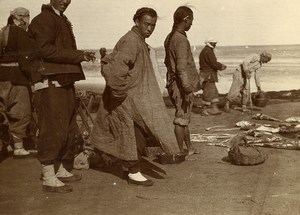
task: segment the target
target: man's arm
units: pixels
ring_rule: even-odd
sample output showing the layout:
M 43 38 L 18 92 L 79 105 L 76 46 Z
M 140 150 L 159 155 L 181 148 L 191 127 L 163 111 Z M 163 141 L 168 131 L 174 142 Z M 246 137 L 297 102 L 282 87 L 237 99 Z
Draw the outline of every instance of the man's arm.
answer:
M 129 37 L 124 40 L 120 41 L 117 45 L 118 47 L 118 51 L 113 50 L 113 53 L 108 55 L 103 59 L 102 72 L 107 84 L 111 89 L 112 93 L 116 100 L 123 101 L 127 96 L 127 91 L 129 87 L 129 74 L 131 69 L 135 66 L 136 59 L 140 48 L 137 40 L 133 37 Z M 131 75 L 134 76 L 134 74 Z
M 255 71 L 254 73 L 254 77 L 257 89 L 258 93 L 259 92 L 261 91 L 260 78 L 260 74 L 259 76 L 258 71 Z
M 55 46 L 55 41 L 57 38 L 56 33 L 57 35 L 57 28 L 55 20 L 51 17 L 46 16 L 41 14 L 41 15 L 35 18 L 29 26 L 28 30 L 29 34 L 35 41 L 38 48 L 39 53 L 43 59 L 48 62 L 57 63 L 73 64 L 77 64 L 85 60 L 84 56 L 84 52 L 79 50 L 73 49 L 67 49 L 60 47 Z
M 222 70 L 226 69 L 223 67 L 226 66 L 218 62 L 216 57 L 213 51 L 211 50 L 209 51 L 207 51 L 205 57 L 206 57 L 206 61 L 209 62 L 209 65 L 213 70 L 217 71 L 218 70 Z
M 175 42 L 175 53 L 177 57 L 176 62 L 176 71 L 177 75 L 179 78 L 182 85 L 183 89 L 186 94 L 193 92 L 193 87 L 190 82 L 188 76 L 186 69 L 187 67 L 188 52 L 189 48 L 189 44 L 187 41 L 181 40 Z

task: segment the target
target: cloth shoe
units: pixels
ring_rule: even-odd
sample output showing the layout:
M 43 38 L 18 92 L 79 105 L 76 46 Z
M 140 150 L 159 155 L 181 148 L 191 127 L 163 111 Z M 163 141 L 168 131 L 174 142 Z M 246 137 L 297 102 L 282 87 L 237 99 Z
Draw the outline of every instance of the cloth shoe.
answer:
M 205 109 L 204 109 L 201 114 L 203 116 L 209 116 L 210 115 L 208 111 Z
M 80 181 L 82 177 L 80 176 L 82 175 L 73 174 L 69 172 L 64 168 L 62 164 L 59 167 L 58 172 L 57 170 L 56 176 L 59 180 L 65 183 L 70 182 Z
M 204 105 L 203 108 L 201 115 L 204 116 L 209 116 L 210 115 L 208 111 L 207 112 L 208 106 L 206 105 Z
M 128 174 L 128 178 L 127 180 L 128 184 L 136 185 L 141 186 L 151 186 L 155 183 L 153 181 L 146 178 L 139 172 L 135 173 L 130 173 Z
M 68 185 L 66 185 L 62 182 L 56 177 L 54 169 L 54 165 L 53 164 L 51 165 L 42 165 L 42 186 L 44 191 L 47 192 L 65 193 L 72 192 L 73 189 L 72 186 Z
M 30 153 L 23 148 L 19 148 L 21 149 L 15 149 L 13 153 L 13 157 L 17 159 L 22 158 L 26 158 L 30 156 Z

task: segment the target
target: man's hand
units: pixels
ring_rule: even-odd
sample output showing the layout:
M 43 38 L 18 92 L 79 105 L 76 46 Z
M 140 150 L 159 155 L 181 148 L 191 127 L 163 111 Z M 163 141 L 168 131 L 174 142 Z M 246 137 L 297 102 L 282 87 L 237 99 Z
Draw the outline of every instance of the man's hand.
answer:
M 90 61 L 94 62 L 96 58 L 95 56 L 95 52 L 89 52 L 85 51 L 84 54 L 84 60 L 88 62 Z
M 261 87 L 258 86 L 257 89 L 257 93 L 261 93 L 262 92 Z
M 222 71 L 226 69 L 228 67 L 224 64 L 222 64 L 222 68 L 220 70 Z
M 251 77 L 251 75 L 249 71 L 245 71 L 245 75 L 247 79 L 250 79 Z

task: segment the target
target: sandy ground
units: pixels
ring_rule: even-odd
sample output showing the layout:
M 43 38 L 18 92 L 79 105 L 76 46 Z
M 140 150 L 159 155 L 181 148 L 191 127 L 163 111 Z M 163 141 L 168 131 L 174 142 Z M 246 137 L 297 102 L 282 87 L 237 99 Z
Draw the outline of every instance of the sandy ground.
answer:
M 46 215 L 51 214 L 77 214 L 92 215 L 97 214 L 106 215 L 121 214 L 125 215 L 144 214 L 150 215 L 221 214 L 237 215 L 250 214 L 263 214 L 267 215 L 286 214 L 300 214 L 300 167 L 299 151 L 291 150 L 264 148 L 259 148 L 270 156 L 265 163 L 255 166 L 235 166 L 223 160 L 227 155 L 227 148 L 208 146 L 202 143 L 195 143 L 195 146 L 201 150 L 201 154 L 195 156 L 198 160 L 169 165 L 161 165 L 151 158 L 146 158 L 143 167 L 145 174 L 155 182 L 154 186 L 146 188 L 128 185 L 126 181 L 113 174 L 91 169 L 87 170 L 75 170 L 75 172 L 83 175 L 82 181 L 73 184 L 74 192 L 66 194 L 46 193 L 42 191 L 40 176 L 40 165 L 36 159 L 14 160 L 11 156 L 0 163 L 0 214 Z M 232 128 L 238 120 L 250 120 L 254 122 L 249 115 L 234 110 L 231 114 L 204 117 L 199 114 L 199 110 L 195 107 L 190 128 L 191 133 L 206 133 L 205 128 L 217 125 L 225 125 Z M 300 115 L 300 102 L 292 102 L 269 105 L 260 112 L 282 119 Z M 174 115 L 174 109 L 168 109 L 170 116 Z M 161 173 L 163 169 L 167 175 Z

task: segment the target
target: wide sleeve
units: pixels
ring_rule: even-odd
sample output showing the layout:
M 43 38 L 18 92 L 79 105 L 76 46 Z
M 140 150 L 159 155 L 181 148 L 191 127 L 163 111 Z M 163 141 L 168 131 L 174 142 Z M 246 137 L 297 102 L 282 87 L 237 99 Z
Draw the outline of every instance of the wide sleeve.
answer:
M 261 87 L 260 82 L 260 75 L 258 71 L 255 71 L 254 76 L 255 81 L 257 89 L 259 87 Z
M 119 101 L 123 101 L 127 96 L 127 92 L 129 88 L 129 84 L 130 78 L 129 71 L 134 67 L 139 50 L 139 43 L 135 37 L 127 37 L 120 40 L 116 46 L 113 52 L 105 57 L 102 62 L 103 62 L 102 70 L 104 78 L 105 78 L 107 86 L 111 88 L 112 95 Z
M 43 59 L 48 62 L 56 63 L 73 64 L 77 64 L 83 61 L 84 59 L 83 51 L 78 50 L 74 49 L 68 49 L 56 46 L 54 41 L 57 39 L 58 27 L 56 21 L 51 17 L 42 15 L 35 18 L 31 23 L 28 30 L 30 35 L 36 42 L 37 48 L 38 46 L 39 53 Z
M 185 93 L 190 93 L 193 91 L 193 87 L 189 80 L 187 72 L 188 57 L 189 55 L 188 51 L 190 50 L 188 41 L 184 40 L 177 40 L 175 43 L 175 54 L 177 58 L 176 59 L 176 74 L 180 81 L 182 86 Z

